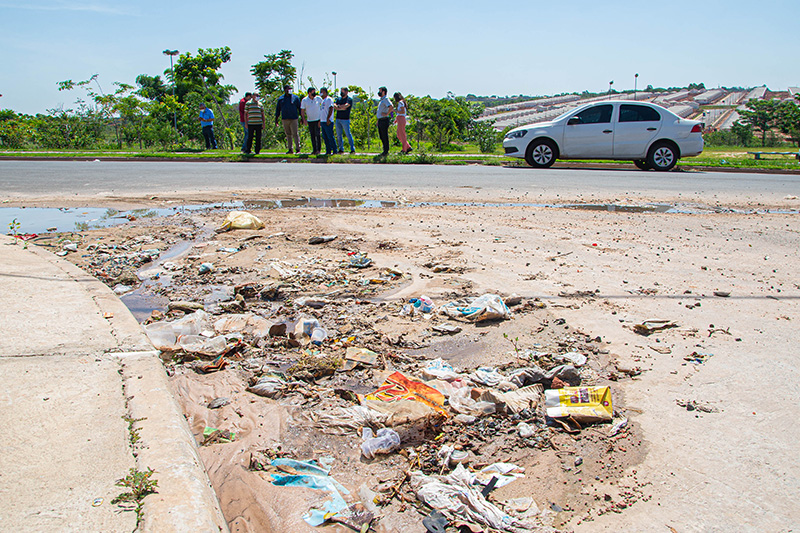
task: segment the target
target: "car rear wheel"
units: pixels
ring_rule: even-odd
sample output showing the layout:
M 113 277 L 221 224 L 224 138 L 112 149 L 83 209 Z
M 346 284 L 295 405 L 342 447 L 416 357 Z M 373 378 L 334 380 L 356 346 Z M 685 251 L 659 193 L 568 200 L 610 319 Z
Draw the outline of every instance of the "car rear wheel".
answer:
M 645 171 L 652 170 L 652 167 L 650 167 L 646 160 L 634 160 L 633 162 L 636 167 L 641 170 Z
M 526 151 L 526 161 L 530 166 L 538 168 L 548 168 L 552 166 L 556 159 L 556 148 L 552 141 L 545 139 L 540 139 L 531 142 Z
M 669 171 L 674 167 L 678 160 L 678 154 L 674 145 L 668 142 L 659 142 L 652 146 L 647 156 L 646 163 L 652 168 L 657 171 Z

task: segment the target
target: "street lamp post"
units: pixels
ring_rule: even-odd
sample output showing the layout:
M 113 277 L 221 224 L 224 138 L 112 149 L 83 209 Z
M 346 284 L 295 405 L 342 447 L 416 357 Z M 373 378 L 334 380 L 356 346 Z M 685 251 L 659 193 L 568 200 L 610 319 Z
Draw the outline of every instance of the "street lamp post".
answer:
M 168 55 L 170 58 L 170 71 L 173 85 L 172 90 L 173 101 L 175 98 L 175 86 L 176 84 L 174 76 L 173 63 L 173 57 L 179 54 L 179 50 L 170 50 L 168 49 L 163 51 L 163 55 Z M 173 111 L 173 117 L 174 127 L 176 134 L 176 141 L 178 136 L 177 122 L 176 109 L 174 106 Z M 173 106 L 176 104 L 173 102 Z
M 337 73 L 336 71 L 332 71 L 332 73 L 334 77 L 334 96 L 337 92 L 337 84 L 336 79 Z
M 635 73 L 635 77 L 634 96 L 634 101 L 638 99 L 636 97 L 637 91 L 637 86 L 639 74 L 637 73 Z
M 614 82 L 612 79 L 609 83 L 608 95 L 610 98 L 611 90 L 612 86 Z

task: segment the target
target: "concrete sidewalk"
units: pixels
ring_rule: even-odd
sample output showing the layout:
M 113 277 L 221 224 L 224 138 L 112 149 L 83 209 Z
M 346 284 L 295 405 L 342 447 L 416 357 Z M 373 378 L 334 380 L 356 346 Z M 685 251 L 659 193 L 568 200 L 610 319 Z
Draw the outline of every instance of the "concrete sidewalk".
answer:
M 228 530 L 198 455 L 194 439 L 173 396 L 160 360 L 137 322 L 110 289 L 75 266 L 42 249 L 13 244 L 12 239 L 2 236 L 0 240 L 0 531 L 80 531 L 129 532 L 138 528 L 135 512 L 123 512 L 110 501 L 126 489 L 114 485 L 132 469 L 154 469 L 159 491 L 145 498 L 143 518 L 138 527 L 142 531 L 172 531 L 213 532 Z M 145 419 L 133 425 L 141 439 L 131 447 L 128 426 L 122 416 Z

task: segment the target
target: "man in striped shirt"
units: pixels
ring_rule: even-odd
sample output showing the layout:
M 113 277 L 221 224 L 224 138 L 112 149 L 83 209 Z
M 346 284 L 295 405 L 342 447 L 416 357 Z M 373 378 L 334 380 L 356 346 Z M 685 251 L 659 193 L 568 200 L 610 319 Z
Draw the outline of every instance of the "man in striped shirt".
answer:
M 258 101 L 258 94 L 253 94 L 250 99 L 245 105 L 245 112 L 248 129 L 247 145 L 244 153 L 250 155 L 253 142 L 255 137 L 255 155 L 259 154 L 261 148 L 262 138 L 262 132 L 265 125 L 265 114 L 263 108 Z

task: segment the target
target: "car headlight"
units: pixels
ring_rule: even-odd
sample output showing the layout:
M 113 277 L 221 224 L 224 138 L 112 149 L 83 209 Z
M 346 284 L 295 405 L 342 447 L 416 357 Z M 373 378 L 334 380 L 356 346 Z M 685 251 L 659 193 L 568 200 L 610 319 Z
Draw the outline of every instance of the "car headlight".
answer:
M 525 136 L 526 135 L 528 131 L 526 130 L 520 130 L 516 131 L 513 131 L 506 134 L 505 137 L 507 139 L 521 138 Z

